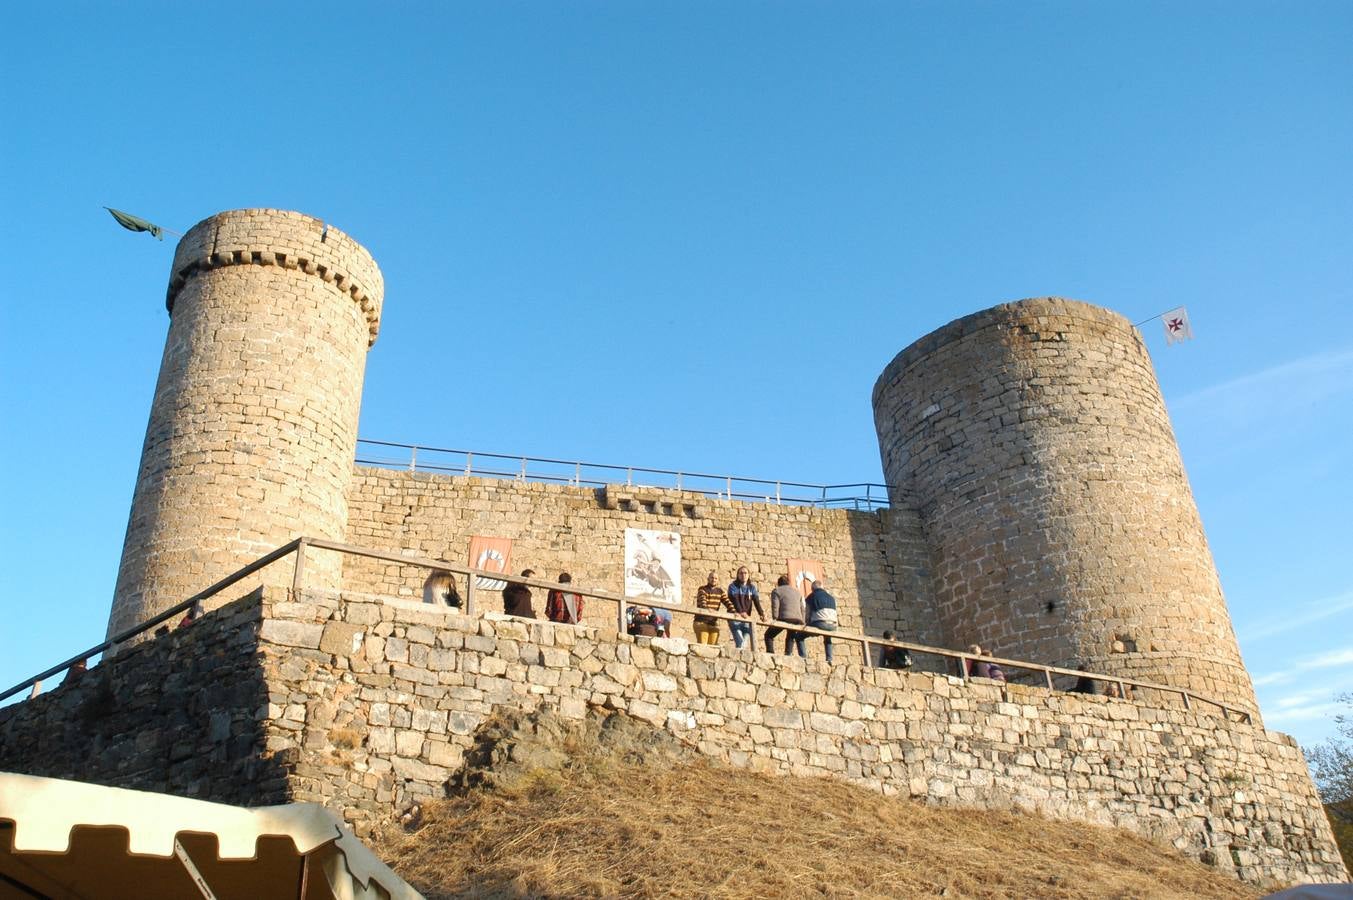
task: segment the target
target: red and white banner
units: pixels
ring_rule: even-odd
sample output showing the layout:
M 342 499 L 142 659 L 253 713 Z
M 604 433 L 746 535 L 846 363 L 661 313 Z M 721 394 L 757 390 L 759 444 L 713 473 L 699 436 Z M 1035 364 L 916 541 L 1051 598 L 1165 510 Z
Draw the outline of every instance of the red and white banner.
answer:
M 471 537 L 469 549 L 469 566 L 473 568 L 502 573 L 506 573 L 509 567 L 513 540 L 506 538 L 475 536 Z M 505 581 L 477 576 L 476 581 L 476 589 L 501 590 L 507 586 Z
M 790 582 L 805 597 L 812 591 L 812 582 L 823 577 L 823 568 L 821 562 L 816 560 L 791 558 L 787 560 Z
M 1194 338 L 1186 308 L 1181 306 L 1162 315 L 1162 320 L 1168 345 Z

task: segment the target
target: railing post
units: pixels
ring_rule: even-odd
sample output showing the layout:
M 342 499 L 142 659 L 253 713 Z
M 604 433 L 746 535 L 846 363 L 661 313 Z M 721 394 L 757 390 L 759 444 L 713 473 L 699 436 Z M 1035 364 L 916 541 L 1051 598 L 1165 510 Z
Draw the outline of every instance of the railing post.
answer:
M 777 479 L 775 487 L 775 498 L 777 505 L 781 503 L 781 483 Z
M 731 476 L 726 476 L 726 498 L 731 501 L 732 499 L 731 480 Z
M 521 467 L 518 478 L 521 482 L 526 480 L 527 472 L 527 458 L 523 457 L 521 461 Z
M 756 626 L 751 622 L 749 613 L 748 624 L 749 628 L 748 635 L 748 645 L 750 650 L 754 653 L 756 652 Z
M 1183 699 L 1186 710 L 1190 710 L 1192 709 L 1190 697 L 1188 691 L 1181 691 L 1180 693 Z
M 1050 691 L 1055 689 L 1052 672 L 1049 668 L 1044 668 L 1043 671 L 1048 688 Z
M 305 555 L 307 544 L 306 538 L 300 538 L 294 551 L 295 556 L 292 583 L 293 600 L 298 599 L 303 586 Z
M 626 487 L 632 486 L 633 471 L 631 467 L 627 467 L 626 472 Z
M 871 652 L 870 642 L 866 637 L 862 642 L 865 669 L 875 667 L 873 656 Z
M 474 615 L 475 598 L 474 593 L 474 587 L 475 579 L 474 575 L 465 575 L 465 615 L 470 616 Z
M 464 474 L 469 477 L 472 473 L 472 462 L 473 452 L 467 452 L 466 457 Z
M 409 472 L 416 472 L 416 463 L 417 445 L 411 447 L 411 450 L 409 466 Z
M 823 485 L 821 489 L 821 501 L 820 505 L 824 507 L 827 505 L 827 486 Z
M 625 602 L 622 600 L 617 600 L 617 635 L 627 634 L 627 626 L 625 612 Z
M 683 484 L 683 474 L 680 472 L 676 472 L 676 488 L 678 491 L 682 490 Z
M 968 670 L 967 661 L 968 657 L 964 654 L 958 654 L 957 659 L 960 677 L 965 683 L 968 679 Z
M 575 462 L 574 485 L 579 487 L 581 483 L 581 462 Z

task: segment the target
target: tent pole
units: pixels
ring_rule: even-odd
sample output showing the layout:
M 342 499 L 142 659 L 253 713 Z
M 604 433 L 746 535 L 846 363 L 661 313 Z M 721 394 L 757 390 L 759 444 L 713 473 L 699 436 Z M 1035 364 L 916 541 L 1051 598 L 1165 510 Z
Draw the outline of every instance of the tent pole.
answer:
M 175 854 L 181 861 L 191 878 L 206 900 L 217 900 L 216 896 L 211 890 L 181 843 L 176 836 L 174 843 Z

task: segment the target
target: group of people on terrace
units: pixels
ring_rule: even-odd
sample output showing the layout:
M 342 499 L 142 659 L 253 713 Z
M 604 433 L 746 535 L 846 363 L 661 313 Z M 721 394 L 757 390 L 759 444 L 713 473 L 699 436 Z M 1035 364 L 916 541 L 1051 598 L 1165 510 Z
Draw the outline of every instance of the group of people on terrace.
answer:
M 769 617 L 762 603 L 761 595 L 746 566 L 738 567 L 734 581 L 723 589 L 714 570 L 696 591 L 694 607 L 699 611 L 728 613 L 741 618 L 732 621 L 697 613 L 693 617 L 693 631 L 698 644 L 718 645 L 723 621 L 736 648 L 741 648 L 752 639 L 753 613 L 765 627 L 762 647 L 773 654 L 778 639 L 783 636 L 783 654 L 807 657 L 806 642 L 811 637 L 822 637 L 826 662 L 833 663 L 833 642 L 829 633 L 838 629 L 839 617 L 836 598 L 828 591 L 825 577 L 814 580 L 806 596 L 792 584 L 788 575 L 780 575 L 769 599 Z M 671 634 L 672 615 L 668 610 L 637 604 L 625 608 L 626 631 L 634 636 L 667 637 Z M 585 600 L 581 594 L 555 587 L 547 592 L 544 613 L 549 621 L 566 624 L 581 624 Z M 423 602 L 457 608 L 464 606 L 453 574 L 447 570 L 434 570 L 424 583 Z M 963 674 L 1006 684 L 1007 674 L 994 658 L 993 650 L 976 644 L 967 647 L 971 657 L 963 661 Z M 526 583 L 511 581 L 502 588 L 503 613 L 517 618 L 538 619 L 532 591 Z M 913 667 L 912 654 L 905 648 L 880 643 L 875 665 L 882 668 L 905 670 Z M 1098 684 L 1087 675 L 1080 677 L 1070 692 L 1099 694 Z M 1107 682 L 1106 696 L 1124 697 L 1117 683 Z M 570 585 L 573 577 L 566 571 L 556 576 L 558 585 Z M 882 631 L 882 641 L 900 640 L 892 630 Z M 522 579 L 534 578 L 535 570 L 528 568 L 521 571 Z
M 716 571 L 709 572 L 706 581 L 696 592 L 695 609 L 713 612 L 726 612 L 745 618 L 726 622 L 735 647 L 740 648 L 752 638 L 752 612 L 766 625 L 764 647 L 773 652 L 777 636 L 783 635 L 785 656 L 796 650 L 800 657 L 807 657 L 806 639 L 817 636 L 801 630 L 805 627 L 828 632 L 836 630 L 839 623 L 837 601 L 828 591 L 824 577 L 814 581 L 806 598 L 790 581 L 789 575 L 780 575 L 770 597 L 770 618 L 766 615 L 757 586 L 751 581 L 748 568 L 741 566 L 726 590 L 720 587 Z M 634 604 L 626 609 L 627 632 L 638 636 L 665 637 L 671 634 L 671 612 Z M 580 624 L 585 603 L 581 594 L 553 588 L 546 594 L 545 615 L 552 622 Z M 463 605 L 454 576 L 449 570 L 434 570 L 424 583 L 423 602 L 459 608 Z M 532 619 L 538 618 L 529 586 L 513 580 L 502 589 L 503 610 L 506 615 Z M 696 614 L 692 626 L 698 644 L 717 645 L 721 636 L 720 618 Z M 885 667 L 910 668 L 911 656 L 900 648 L 885 648 L 879 664 Z M 833 662 L 833 645 L 830 635 L 822 635 L 826 660 Z M 564 586 L 572 582 L 571 573 L 561 572 L 556 581 Z M 521 571 L 521 578 L 532 578 L 536 573 L 530 568 Z M 893 632 L 884 632 L 884 640 L 893 640 Z
M 810 635 L 800 629 L 805 626 L 822 631 L 835 631 L 839 624 L 837 601 L 826 589 L 825 579 L 813 580 L 810 593 L 805 597 L 790 581 L 788 575 L 780 575 L 770 597 L 771 619 L 776 624 L 769 624 L 757 587 L 750 579 L 748 569 L 744 565 L 737 570 L 735 579 L 726 590 L 719 587 L 716 572 L 709 572 L 706 583 L 697 590 L 696 609 L 727 612 L 747 618 L 726 623 L 736 648 L 741 648 L 751 637 L 752 625 L 750 618 L 754 610 L 762 623 L 767 625 L 763 643 L 768 652 L 773 652 L 776 637 L 784 633 L 784 655 L 790 655 L 792 646 L 800 657 L 806 657 L 805 641 Z M 713 645 L 718 643 L 720 634 L 719 619 L 707 616 L 695 616 L 693 626 L 697 641 L 702 644 Z M 825 657 L 829 663 L 833 661 L 833 645 L 830 635 L 822 635 Z
M 554 622 L 569 624 L 581 624 L 584 607 L 584 599 L 581 594 L 557 589 L 548 591 L 545 608 L 546 618 Z M 434 570 L 424 583 L 422 602 L 459 608 L 463 606 L 454 575 L 448 570 Z M 502 590 L 504 613 L 512 616 L 531 619 L 538 618 L 533 602 L 532 592 L 526 584 L 519 582 L 510 582 Z M 573 581 L 569 572 L 560 572 L 556 582 L 566 585 Z M 528 568 L 521 572 L 522 579 L 535 577 L 535 570 Z

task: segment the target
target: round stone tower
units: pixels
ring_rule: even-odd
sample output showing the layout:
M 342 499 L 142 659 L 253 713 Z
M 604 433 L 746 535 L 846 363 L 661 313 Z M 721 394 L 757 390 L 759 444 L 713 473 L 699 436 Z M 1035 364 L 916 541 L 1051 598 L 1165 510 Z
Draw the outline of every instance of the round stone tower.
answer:
M 370 254 L 347 235 L 312 217 L 282 210 L 248 209 L 220 213 L 195 225 L 177 246 L 166 300 L 171 318 L 140 465 L 109 624 L 110 636 L 185 599 L 269 551 L 301 535 L 344 539 L 347 516 L 346 493 L 351 479 L 366 353 L 377 336 L 384 278 Z M 317 553 L 307 560 L 307 585 L 336 584 L 341 564 L 335 554 Z M 281 562 L 261 572 L 261 583 L 289 584 L 292 566 Z
M 943 630 L 954 645 L 979 643 L 1001 655 L 1185 686 L 1253 713 L 1256 703 L 1148 353 L 1137 330 L 1120 315 L 1082 302 L 1041 297 L 1002 305 L 954 321 L 904 349 L 882 372 L 872 395 L 883 465 L 895 503 L 917 506 L 929 541 L 936 606 Z

